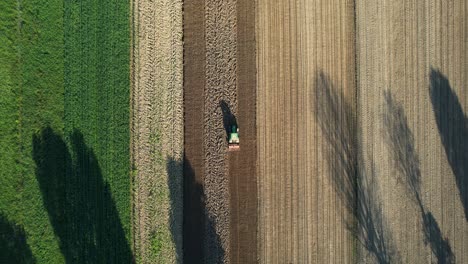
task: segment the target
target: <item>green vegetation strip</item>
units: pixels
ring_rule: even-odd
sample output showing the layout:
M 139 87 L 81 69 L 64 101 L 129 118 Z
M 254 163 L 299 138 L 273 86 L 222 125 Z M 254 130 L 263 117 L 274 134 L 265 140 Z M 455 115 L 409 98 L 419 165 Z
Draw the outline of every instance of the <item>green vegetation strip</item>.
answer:
M 63 2 L 57 0 L 45 1 L 0 1 L 0 56 L 3 60 L 0 64 L 0 156 L 0 180 L 1 244 L 8 247 L 1 251 L 0 263 L 27 263 L 35 261 L 42 263 L 59 263 L 64 261 L 43 203 L 41 191 L 36 180 L 35 163 L 32 157 L 32 137 L 45 126 L 49 126 L 59 133 L 63 131 L 63 114 L 64 110 L 63 99 Z
M 77 193 L 94 205 L 94 207 L 76 205 L 77 213 L 72 215 L 82 230 L 77 230 L 76 235 L 79 239 L 82 231 L 93 234 L 98 240 L 95 246 L 97 256 L 96 260 L 108 262 L 127 262 L 131 259 L 130 242 L 130 200 L 129 113 L 129 50 L 130 46 L 129 5 L 127 1 L 90 1 L 65 2 L 65 110 L 65 134 L 72 137 L 67 140 L 77 150 L 70 154 L 76 162 L 84 164 L 77 169 L 89 171 L 80 178 L 80 170 L 75 177 L 77 185 L 86 184 L 90 189 Z M 90 215 L 81 216 L 80 211 L 90 209 L 96 209 Z M 97 218 L 82 224 L 82 217 Z M 70 186 L 72 193 L 76 191 Z
M 0 56 L 2 60 L 0 67 L 0 133 L 0 237 L 1 250 L 0 263 L 26 263 L 35 261 L 41 263 L 98 263 L 129 262 L 132 257 L 130 245 L 129 104 L 129 3 L 125 1 L 101 1 L 26 0 L 24 1 L 0 1 Z

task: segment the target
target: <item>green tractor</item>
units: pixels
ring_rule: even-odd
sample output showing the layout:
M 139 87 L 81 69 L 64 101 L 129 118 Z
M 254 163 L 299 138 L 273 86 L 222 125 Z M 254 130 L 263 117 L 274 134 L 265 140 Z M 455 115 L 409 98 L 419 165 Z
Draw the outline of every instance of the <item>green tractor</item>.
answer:
M 228 146 L 229 144 L 229 151 L 235 151 L 240 149 L 239 140 L 239 129 L 235 126 L 237 125 L 233 125 L 232 127 L 231 125 L 231 132 L 229 135 Z

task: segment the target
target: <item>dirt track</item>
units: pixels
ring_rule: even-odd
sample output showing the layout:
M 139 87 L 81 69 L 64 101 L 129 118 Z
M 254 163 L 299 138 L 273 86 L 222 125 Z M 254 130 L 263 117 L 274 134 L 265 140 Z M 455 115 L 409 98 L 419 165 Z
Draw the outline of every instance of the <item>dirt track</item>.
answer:
M 182 261 L 182 214 L 183 210 L 182 197 L 183 109 L 182 104 L 183 87 L 182 68 L 182 2 L 178 0 L 159 0 L 155 1 L 135 0 L 133 4 L 134 19 L 132 81 L 132 157 L 134 184 L 133 196 L 134 242 L 133 246 L 138 260 L 142 263 L 174 263 Z M 161 247 L 156 251 L 151 245 L 160 240 Z

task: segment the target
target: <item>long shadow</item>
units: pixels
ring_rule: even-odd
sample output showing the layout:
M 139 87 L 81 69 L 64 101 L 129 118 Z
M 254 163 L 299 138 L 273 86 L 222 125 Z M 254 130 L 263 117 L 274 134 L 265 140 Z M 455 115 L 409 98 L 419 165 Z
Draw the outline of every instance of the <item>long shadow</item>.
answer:
M 36 263 L 36 261 L 27 242 L 26 238 L 26 234 L 23 228 L 11 222 L 0 212 L 0 263 Z
M 456 263 L 455 259 L 455 255 L 453 253 L 448 239 L 443 237 L 439 225 L 434 217 L 431 212 L 426 212 L 423 216 L 425 243 L 429 243 L 431 247 L 433 253 L 437 259 L 437 263 L 445 264 L 446 263 Z
M 81 133 L 75 130 L 70 137 L 70 150 L 63 138 L 48 127 L 33 136 L 33 155 L 36 165 L 36 176 L 42 193 L 42 197 L 55 233 L 58 238 L 61 251 L 64 256 L 66 263 L 130 263 L 134 262 L 132 253 L 119 217 L 117 209 L 112 197 L 109 185 L 105 182 L 96 156 L 91 148 L 87 146 Z
M 188 159 L 184 155 L 183 169 L 184 167 L 184 182 L 183 237 L 183 243 L 184 263 L 223 263 L 225 256 L 225 252 L 222 246 L 220 237 L 216 234 L 215 224 L 212 218 L 209 214 L 206 208 L 204 189 L 203 185 L 195 180 L 195 173 Z M 168 164 L 171 166 L 180 162 L 169 158 Z M 175 178 L 171 176 L 169 178 L 171 182 Z M 171 200 L 178 198 L 171 195 Z
M 345 219 L 348 229 L 370 254 L 374 256 L 378 263 L 388 263 L 397 262 L 399 258 L 385 220 L 381 212 L 381 206 L 378 201 L 372 179 L 376 177 L 372 159 L 371 175 L 366 175 L 364 170 L 359 170 L 359 165 L 363 163 L 362 158 L 363 154 L 358 152 L 357 146 L 356 121 L 355 110 L 349 100 L 333 86 L 328 76 L 319 71 L 315 80 L 315 93 L 313 94 L 314 112 L 326 140 L 329 145 L 326 156 L 331 172 L 332 181 L 335 189 L 352 219 Z
M 226 142 L 229 138 L 229 135 L 231 131 L 231 128 L 234 124 L 237 128 L 238 127 L 237 122 L 237 120 L 235 116 L 231 111 L 231 109 L 226 101 L 222 100 L 220 102 L 220 107 L 222 111 L 223 117 L 223 122 L 224 128 L 226 132 Z
M 468 119 L 465 114 L 456 94 L 451 87 L 447 78 L 439 71 L 431 68 L 430 75 L 430 94 L 436 121 L 443 146 L 444 146 L 447 158 L 452 169 L 459 191 L 461 201 L 464 208 L 465 218 L 468 222 Z
M 183 194 L 183 190 L 182 186 L 183 182 L 183 166 L 182 161 L 170 157 L 167 162 L 168 182 L 170 194 L 170 229 L 173 242 L 175 246 L 176 254 L 176 263 L 183 263 Z
M 420 169 L 419 159 L 414 146 L 414 137 L 408 125 L 407 119 L 402 106 L 395 101 L 389 91 L 384 91 L 385 106 L 383 121 L 386 140 L 394 159 L 394 164 L 400 173 L 403 179 L 403 183 L 412 197 L 411 197 L 422 209 L 422 203 L 420 197 L 421 174 Z
M 357 224 L 348 228 L 356 235 L 358 240 L 365 248 L 369 252 L 373 254 L 378 263 L 401 263 L 401 258 L 394 243 L 392 233 L 389 229 L 386 221 L 382 212 L 382 208 L 377 193 L 377 187 L 373 180 L 378 177 L 375 166 L 375 163 L 369 158 L 367 159 L 372 161 L 371 162 L 370 176 L 366 176 L 366 172 L 363 170 L 359 172 L 360 178 L 356 186 L 357 194 L 357 208 L 354 219 L 355 217 Z M 359 161 L 358 164 L 363 164 L 363 161 Z M 353 231 L 352 227 L 356 228 Z
M 427 212 L 424 206 L 420 195 L 421 175 L 419 158 L 415 149 L 414 138 L 412 133 L 408 125 L 407 119 L 403 107 L 395 101 L 389 91 L 384 91 L 385 104 L 384 119 L 385 137 L 392 153 L 395 167 L 397 168 L 402 179 L 402 183 L 406 186 L 407 190 L 410 195 L 412 200 L 417 204 L 420 211 L 423 227 L 425 242 L 429 244 L 434 255 L 436 256 L 438 263 L 454 263 L 455 259 L 449 243 L 448 239 L 443 237 L 439 225 L 431 212 Z

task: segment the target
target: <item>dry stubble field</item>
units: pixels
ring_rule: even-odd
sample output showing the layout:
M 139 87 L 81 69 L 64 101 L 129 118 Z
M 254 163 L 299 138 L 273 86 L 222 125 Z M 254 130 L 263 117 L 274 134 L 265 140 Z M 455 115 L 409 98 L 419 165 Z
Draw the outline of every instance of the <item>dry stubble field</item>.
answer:
M 135 0 L 133 4 L 133 25 L 132 98 L 132 141 L 131 139 L 134 189 L 133 193 L 134 249 L 139 263 L 174 263 L 183 261 L 182 244 L 183 203 L 182 199 L 183 127 L 182 82 L 183 60 L 182 37 L 182 2 L 178 0 L 159 0 L 155 1 Z

